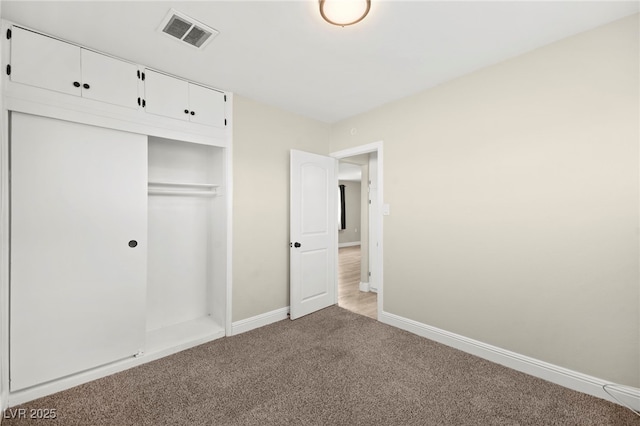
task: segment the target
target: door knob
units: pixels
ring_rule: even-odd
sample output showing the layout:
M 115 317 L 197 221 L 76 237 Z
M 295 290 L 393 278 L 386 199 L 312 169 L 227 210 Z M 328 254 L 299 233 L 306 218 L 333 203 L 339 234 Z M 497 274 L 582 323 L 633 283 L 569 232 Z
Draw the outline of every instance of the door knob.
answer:
M 298 248 L 302 246 L 301 245 L 299 242 L 295 242 L 294 245 L 294 247 Z
M 133 248 L 137 246 L 138 244 L 136 240 L 130 240 L 128 244 L 129 246 L 129 247 Z
M 85 89 L 89 89 L 90 87 L 90 85 L 85 83 L 84 85 L 83 83 L 83 88 Z
M 82 85 L 78 82 L 77 81 L 73 82 L 74 87 L 79 87 Z

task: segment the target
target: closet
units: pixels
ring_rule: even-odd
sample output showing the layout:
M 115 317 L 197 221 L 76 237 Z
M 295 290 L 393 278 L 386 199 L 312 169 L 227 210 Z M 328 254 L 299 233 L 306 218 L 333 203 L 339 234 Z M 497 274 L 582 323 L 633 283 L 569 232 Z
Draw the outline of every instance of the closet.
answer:
M 148 230 L 148 271 L 146 329 L 148 333 L 147 346 L 153 351 L 179 344 L 188 336 L 223 335 L 226 271 L 226 229 L 222 220 L 226 214 L 226 199 L 224 195 L 224 150 L 218 147 L 182 142 L 149 136 L 148 143 Z
M 227 335 L 230 325 L 230 200 L 231 94 L 103 54 L 3 21 L 3 63 L 8 71 L 2 80 L 3 112 L 7 124 L 2 131 L 1 204 L 3 242 L 0 251 L 10 268 L 0 273 L 3 327 L 0 331 L 0 346 L 4 360 L 1 388 L 8 390 L 9 404 L 18 404 Z M 45 67 L 42 62 L 53 52 L 57 59 Z M 116 92 L 107 87 L 125 81 Z M 96 96 L 105 89 L 110 95 Z

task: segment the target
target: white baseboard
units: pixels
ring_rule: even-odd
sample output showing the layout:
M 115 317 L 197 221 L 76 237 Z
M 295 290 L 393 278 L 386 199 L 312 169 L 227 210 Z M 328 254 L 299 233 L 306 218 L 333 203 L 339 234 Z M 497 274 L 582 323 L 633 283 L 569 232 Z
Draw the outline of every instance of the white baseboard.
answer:
M 370 286 L 368 282 L 360 282 L 359 285 L 359 291 L 365 292 L 369 292 L 370 290 Z
M 362 242 L 358 241 L 357 242 L 353 242 L 339 243 L 338 246 L 340 248 L 354 246 L 360 246 Z
M 571 389 L 607 400 L 640 411 L 640 389 L 611 383 L 605 380 L 577 372 L 488 344 L 383 311 L 378 320 L 384 323 L 413 333 L 502 365 Z
M 285 307 L 249 318 L 238 321 L 232 323 L 232 330 L 231 335 L 236 335 L 282 320 L 288 318 L 289 307 Z

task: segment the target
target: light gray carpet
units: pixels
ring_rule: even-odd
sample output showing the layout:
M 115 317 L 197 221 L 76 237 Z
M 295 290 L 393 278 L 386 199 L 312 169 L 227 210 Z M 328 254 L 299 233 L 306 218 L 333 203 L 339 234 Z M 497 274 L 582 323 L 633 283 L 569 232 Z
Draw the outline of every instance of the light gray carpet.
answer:
M 623 407 L 540 380 L 336 307 L 331 307 L 295 321 L 286 320 L 237 336 L 225 338 L 26 404 L 26 408 L 56 408 L 57 420 L 41 420 L 37 424 L 84 425 L 329 425 L 640 425 L 639 417 Z M 2 426 L 30 424 L 35 421 L 5 420 Z

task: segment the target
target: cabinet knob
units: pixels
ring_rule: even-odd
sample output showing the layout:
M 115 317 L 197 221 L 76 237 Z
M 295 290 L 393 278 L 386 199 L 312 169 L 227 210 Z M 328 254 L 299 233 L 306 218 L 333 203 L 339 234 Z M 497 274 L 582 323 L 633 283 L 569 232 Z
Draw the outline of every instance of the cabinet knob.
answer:
M 90 87 L 90 85 L 85 83 L 84 85 L 83 83 L 83 88 L 85 89 L 89 89 Z
M 192 116 L 196 114 L 194 113 L 196 112 L 192 111 L 190 113 Z
M 184 111 L 185 114 L 189 114 L 189 112 L 186 108 Z
M 129 247 L 133 248 L 137 246 L 138 244 L 136 240 L 130 240 L 128 244 L 129 246 Z
M 73 82 L 74 87 L 79 87 L 82 85 L 78 82 L 77 81 Z

